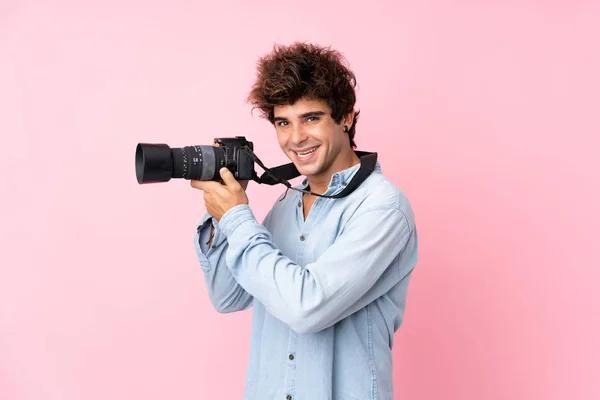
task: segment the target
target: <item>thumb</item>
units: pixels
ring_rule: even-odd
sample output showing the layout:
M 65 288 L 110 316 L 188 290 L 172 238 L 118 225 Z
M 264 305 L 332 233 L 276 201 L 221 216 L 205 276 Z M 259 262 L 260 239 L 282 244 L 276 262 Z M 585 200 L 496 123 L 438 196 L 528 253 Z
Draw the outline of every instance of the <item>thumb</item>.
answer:
M 222 179 L 226 186 L 230 187 L 233 185 L 239 185 L 239 184 L 234 177 L 230 170 L 225 167 L 224 167 L 220 169 L 220 175 Z

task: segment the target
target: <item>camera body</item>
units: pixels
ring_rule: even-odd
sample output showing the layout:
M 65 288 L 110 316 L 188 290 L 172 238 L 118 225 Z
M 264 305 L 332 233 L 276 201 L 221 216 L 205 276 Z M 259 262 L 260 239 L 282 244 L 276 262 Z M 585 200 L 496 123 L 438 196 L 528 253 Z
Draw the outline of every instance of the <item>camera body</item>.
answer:
M 237 180 L 252 180 L 255 176 L 254 162 L 245 151 L 241 151 L 245 145 L 253 151 L 253 143 L 249 141 L 248 142 L 244 136 L 216 138 L 213 140 L 220 148 L 224 150 L 224 166 L 229 169 Z

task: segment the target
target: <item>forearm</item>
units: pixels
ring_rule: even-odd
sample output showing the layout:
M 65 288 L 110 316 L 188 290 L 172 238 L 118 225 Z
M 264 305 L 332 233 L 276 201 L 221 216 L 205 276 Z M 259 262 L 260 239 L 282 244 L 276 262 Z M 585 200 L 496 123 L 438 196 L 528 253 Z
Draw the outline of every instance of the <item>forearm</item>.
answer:
M 200 227 L 196 233 L 195 238 L 195 245 L 197 253 L 203 273 L 209 297 L 214 307 L 218 312 L 225 313 L 243 310 L 251 306 L 253 298 L 236 281 L 226 265 L 226 256 L 228 245 L 227 241 L 215 228 L 209 219 L 205 226 Z

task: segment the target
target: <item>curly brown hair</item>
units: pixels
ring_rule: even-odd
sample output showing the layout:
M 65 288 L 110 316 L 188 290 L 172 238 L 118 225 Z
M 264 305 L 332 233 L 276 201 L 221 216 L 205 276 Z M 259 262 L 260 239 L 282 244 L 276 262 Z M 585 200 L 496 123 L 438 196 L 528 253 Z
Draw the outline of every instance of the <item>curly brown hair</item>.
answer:
M 299 42 L 295 42 L 289 46 L 275 45 L 272 52 L 260 58 L 257 67 L 257 78 L 248 97 L 250 103 L 261 111 L 261 116 L 274 124 L 274 107 L 280 105 L 290 105 L 302 98 L 318 99 L 325 100 L 331 109 L 331 117 L 338 125 L 344 116 L 353 111 L 356 101 L 355 89 L 356 85 L 356 79 L 354 73 L 348 68 L 346 60 L 340 52 L 327 47 Z M 354 140 L 356 124 L 360 111 L 356 111 L 353 121 L 348 131 L 351 148 L 357 148 Z

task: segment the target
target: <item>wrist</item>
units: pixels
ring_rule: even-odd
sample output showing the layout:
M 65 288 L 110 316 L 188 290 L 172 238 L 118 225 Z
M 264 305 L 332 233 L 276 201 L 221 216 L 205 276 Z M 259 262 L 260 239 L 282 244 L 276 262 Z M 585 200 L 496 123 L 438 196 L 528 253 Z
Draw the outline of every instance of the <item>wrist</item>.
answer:
M 254 216 L 248 204 L 240 204 L 230 209 L 224 214 L 219 222 L 219 227 L 221 232 L 227 237 L 240 225 L 248 221 L 255 220 Z

